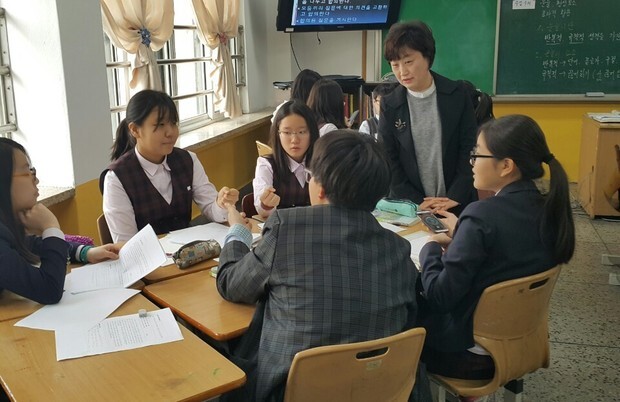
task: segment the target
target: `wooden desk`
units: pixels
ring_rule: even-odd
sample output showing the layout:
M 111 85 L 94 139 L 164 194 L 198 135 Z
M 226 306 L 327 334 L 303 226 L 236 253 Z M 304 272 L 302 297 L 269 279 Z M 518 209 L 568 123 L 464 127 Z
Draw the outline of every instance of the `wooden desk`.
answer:
M 143 281 L 147 284 L 151 284 L 165 280 L 183 276 L 189 274 L 208 270 L 213 267 L 218 265 L 218 261 L 210 260 L 204 261 L 190 267 L 181 270 L 176 264 L 172 264 L 158 268 L 143 278 Z M 260 222 L 250 219 L 252 226 L 252 233 L 261 233 L 261 229 L 257 226 Z
M 143 291 L 147 297 L 162 307 L 170 307 L 172 311 L 196 328 L 213 339 L 223 341 L 238 337 L 248 329 L 256 306 L 228 302 L 221 297 L 217 290 L 215 280 L 207 270 L 153 284 L 147 285 Z
M 245 383 L 245 373 L 185 328 L 180 327 L 185 340 L 137 349 L 56 362 L 54 332 L 14 327 L 15 321 L 0 322 L 0 378 L 5 389 L 12 399 L 18 401 L 44 400 L 49 401 L 73 401 L 78 400 L 101 401 L 117 400 L 184 401 L 204 400 L 239 387 Z M 123 315 L 135 313 L 141 308 L 152 310 L 158 309 L 141 295 L 136 295 L 122 305 L 113 315 Z
M 0 294 L 0 322 L 26 317 L 41 308 L 43 305 L 18 295 L 8 290 L 3 290 Z

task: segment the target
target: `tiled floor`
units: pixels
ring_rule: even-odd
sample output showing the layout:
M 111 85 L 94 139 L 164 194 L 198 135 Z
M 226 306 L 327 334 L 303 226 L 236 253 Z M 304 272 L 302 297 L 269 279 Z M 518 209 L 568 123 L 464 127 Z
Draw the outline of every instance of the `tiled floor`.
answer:
M 620 254 L 620 222 L 610 222 L 599 219 L 591 220 L 575 202 L 574 214 L 577 236 L 576 252 L 571 262 L 563 268 L 553 293 L 550 310 L 551 363 L 549 369 L 542 369 L 525 377 L 524 399 L 529 402 L 556 402 L 620 401 L 620 286 L 608 285 L 610 273 L 620 274 L 620 266 L 606 266 L 601 264 L 601 254 Z M 495 395 L 495 401 L 502 401 L 501 395 Z

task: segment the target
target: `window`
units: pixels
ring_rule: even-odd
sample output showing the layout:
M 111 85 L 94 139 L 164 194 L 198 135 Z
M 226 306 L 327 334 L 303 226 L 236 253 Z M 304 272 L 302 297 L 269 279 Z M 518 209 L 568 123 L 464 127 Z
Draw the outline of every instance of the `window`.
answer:
M 5 137 L 10 137 L 11 132 L 17 131 L 16 122 L 16 117 L 11 73 L 9 56 L 7 32 L 5 14 L 5 10 L 0 7 L 0 97 L 0 136 Z
M 175 102 L 179 113 L 181 134 L 224 118 L 222 114 L 214 112 L 213 101 L 213 89 L 209 77 L 210 66 L 212 62 L 211 49 L 200 42 L 196 25 L 193 20 L 193 13 L 190 2 L 182 1 L 175 1 L 174 31 L 171 37 L 161 50 L 156 53 L 161 75 L 163 90 L 169 94 Z M 112 125 L 114 132 L 125 115 L 126 106 L 130 97 L 129 84 L 131 77 L 129 56 L 124 50 L 116 48 L 104 33 L 111 111 Z M 239 26 L 239 36 L 229 41 L 237 87 L 245 85 L 244 68 L 243 27 Z

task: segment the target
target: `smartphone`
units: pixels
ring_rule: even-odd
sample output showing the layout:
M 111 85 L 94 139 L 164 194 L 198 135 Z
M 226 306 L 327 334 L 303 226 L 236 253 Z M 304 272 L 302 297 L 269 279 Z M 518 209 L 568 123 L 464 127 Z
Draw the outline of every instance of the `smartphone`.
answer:
M 448 228 L 441 222 L 438 217 L 429 211 L 418 211 L 417 214 L 425 225 L 434 233 L 443 233 L 448 232 Z

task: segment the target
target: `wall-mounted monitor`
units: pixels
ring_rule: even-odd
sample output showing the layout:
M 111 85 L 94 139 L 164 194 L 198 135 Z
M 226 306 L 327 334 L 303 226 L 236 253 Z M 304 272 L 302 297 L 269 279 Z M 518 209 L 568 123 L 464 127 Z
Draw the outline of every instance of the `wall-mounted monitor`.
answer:
M 278 14 L 276 20 L 277 31 L 294 32 L 340 31 L 347 30 L 374 30 L 387 29 L 397 21 L 400 9 L 401 0 L 278 0 Z

